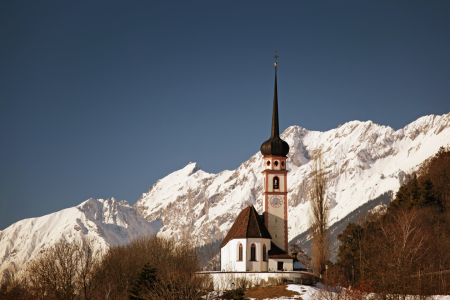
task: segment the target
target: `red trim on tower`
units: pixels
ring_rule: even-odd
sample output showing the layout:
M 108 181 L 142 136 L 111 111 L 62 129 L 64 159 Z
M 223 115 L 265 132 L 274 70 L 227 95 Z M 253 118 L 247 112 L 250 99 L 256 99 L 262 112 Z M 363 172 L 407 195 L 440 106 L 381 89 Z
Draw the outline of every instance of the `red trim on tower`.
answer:
M 265 179 L 264 178 L 265 183 L 265 187 L 264 191 L 267 191 L 268 189 L 268 176 L 267 171 L 264 177 Z
M 284 191 L 287 192 L 288 192 L 287 189 L 287 176 L 285 176 L 284 179 Z
M 287 195 L 287 192 L 280 192 L 276 191 L 278 192 L 263 192 L 263 195 Z
M 260 173 L 264 173 L 266 172 L 270 174 L 283 174 L 283 175 L 288 173 L 290 171 L 284 170 L 268 170 L 268 169 L 263 171 Z
M 287 224 L 287 220 L 283 221 L 285 222 L 285 251 L 288 252 L 288 231 Z
M 285 167 L 287 167 L 286 157 L 275 156 L 271 156 L 264 159 L 264 169 L 261 173 L 265 175 L 264 178 L 264 190 L 262 194 L 265 208 L 264 222 L 267 228 L 269 227 L 268 221 L 269 213 L 268 215 L 269 205 L 269 196 L 274 195 L 282 196 L 284 199 L 284 246 L 286 253 L 288 250 L 288 227 L 287 223 L 288 219 L 287 204 L 288 206 L 287 199 L 287 176 L 288 170 L 282 169 L 280 164 L 280 170 L 274 170 L 274 160 L 284 161 Z M 269 184 L 273 184 L 269 180 L 269 175 L 283 176 L 284 180 L 284 192 L 276 191 L 268 192 Z M 266 169 L 266 161 L 271 161 L 270 169 Z
M 287 200 L 288 198 L 286 193 L 285 198 L 285 207 L 284 205 L 285 211 L 285 244 L 285 251 L 288 252 L 288 226 L 287 224 L 288 220 L 288 216 L 287 207 L 288 205 Z M 286 177 L 285 180 L 286 182 Z
M 266 228 L 268 228 L 268 204 L 269 206 L 268 201 L 268 195 L 264 195 L 265 199 L 265 208 L 266 208 L 264 216 Z

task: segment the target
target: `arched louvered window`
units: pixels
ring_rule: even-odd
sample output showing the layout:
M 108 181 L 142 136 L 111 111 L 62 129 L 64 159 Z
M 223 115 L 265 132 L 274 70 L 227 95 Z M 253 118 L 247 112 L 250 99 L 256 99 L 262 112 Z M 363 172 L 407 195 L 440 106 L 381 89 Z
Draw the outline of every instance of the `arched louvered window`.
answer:
M 252 244 L 251 247 L 251 259 L 249 260 L 253 261 L 256 261 L 256 248 L 255 244 Z
M 276 175 L 273 179 L 273 189 L 279 189 L 279 179 Z
M 267 255 L 266 246 L 264 243 L 263 248 L 263 261 L 267 261 Z
M 239 244 L 238 257 L 238 261 L 242 261 L 243 259 L 243 247 L 241 243 Z

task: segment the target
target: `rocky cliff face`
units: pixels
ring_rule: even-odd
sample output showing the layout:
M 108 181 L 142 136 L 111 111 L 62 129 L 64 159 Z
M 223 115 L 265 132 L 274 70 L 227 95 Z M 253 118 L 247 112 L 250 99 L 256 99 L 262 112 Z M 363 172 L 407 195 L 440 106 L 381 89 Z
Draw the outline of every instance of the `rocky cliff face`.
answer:
M 389 127 L 376 124 L 370 121 L 365 122 L 353 121 L 326 132 L 309 131 L 298 126 L 291 126 L 284 131 L 282 137 L 290 146 L 288 157 L 288 196 L 289 212 L 288 216 L 290 240 L 306 232 L 308 216 L 308 194 L 311 175 L 311 161 L 319 149 L 322 151 L 326 170 L 329 178 L 327 189 L 331 220 L 330 225 L 340 221 L 359 207 L 389 191 L 396 192 L 405 179 L 405 174 L 415 169 L 425 160 L 436 153 L 440 147 L 450 143 L 450 114 L 441 116 L 425 116 L 396 131 Z M 222 239 L 226 234 L 240 211 L 249 204 L 253 204 L 262 213 L 262 155 L 258 152 L 234 171 L 226 170 L 217 174 L 205 173 L 196 163 L 190 163 L 184 168 L 171 174 L 155 183 L 138 201 L 133 207 L 148 221 L 163 219 L 163 226 L 160 233 L 177 239 L 187 234 L 197 239 L 200 244 L 213 242 Z

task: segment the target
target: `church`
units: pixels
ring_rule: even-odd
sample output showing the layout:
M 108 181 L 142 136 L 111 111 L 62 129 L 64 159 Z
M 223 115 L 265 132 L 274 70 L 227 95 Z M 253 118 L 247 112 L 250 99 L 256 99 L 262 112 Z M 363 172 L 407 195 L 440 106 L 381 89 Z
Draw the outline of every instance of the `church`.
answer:
M 241 211 L 220 246 L 221 250 L 221 272 L 258 272 L 295 271 L 298 263 L 294 264 L 294 257 L 288 254 L 288 239 L 287 176 L 288 172 L 286 168 L 287 155 L 289 151 L 289 145 L 279 137 L 277 83 L 277 63 L 275 63 L 275 79 L 271 137 L 261 145 L 260 150 L 264 160 L 262 204 L 263 210 L 261 216 L 256 210 L 252 204 Z

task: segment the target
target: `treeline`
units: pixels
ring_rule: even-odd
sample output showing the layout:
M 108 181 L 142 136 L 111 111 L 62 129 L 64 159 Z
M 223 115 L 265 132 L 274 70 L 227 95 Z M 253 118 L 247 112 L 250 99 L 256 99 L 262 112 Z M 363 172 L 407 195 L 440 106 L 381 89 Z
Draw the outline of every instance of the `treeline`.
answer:
M 341 243 L 338 252 L 338 261 L 334 264 L 329 263 L 326 282 L 348 286 L 363 286 L 385 298 L 401 298 L 401 295 L 419 295 L 423 296 L 441 294 L 448 294 L 450 290 L 450 148 L 441 147 L 437 154 L 423 164 L 419 171 L 409 177 L 409 181 L 399 189 L 395 198 L 383 213 L 373 213 L 357 224 L 350 223 L 338 238 Z
M 198 299 L 211 289 L 211 282 L 209 277 L 195 274 L 200 270 L 200 256 L 197 249 L 191 246 L 188 241 L 176 243 L 172 240 L 152 236 L 135 240 L 128 245 L 110 247 L 105 254 L 94 248 L 92 240 L 78 241 L 72 244 L 65 241 L 58 242 L 29 263 L 24 270 L 19 273 L 9 270 L 5 271 L 0 289 L 0 299 L 108 299 L 112 300 L 133 299 Z

